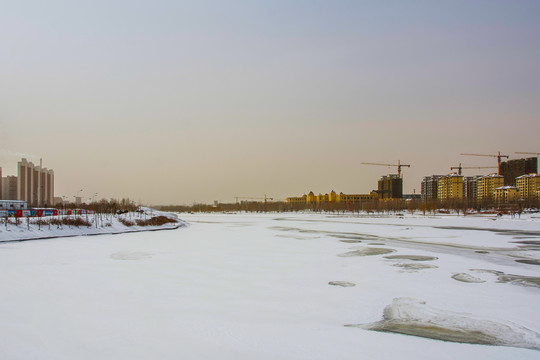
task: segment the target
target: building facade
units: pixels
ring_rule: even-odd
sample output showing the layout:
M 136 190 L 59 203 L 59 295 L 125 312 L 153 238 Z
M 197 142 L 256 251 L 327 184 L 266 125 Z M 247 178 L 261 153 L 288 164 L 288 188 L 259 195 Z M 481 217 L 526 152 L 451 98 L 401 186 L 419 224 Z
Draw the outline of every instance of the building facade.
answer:
M 391 174 L 386 176 L 382 176 L 378 182 L 378 190 L 379 198 L 384 200 L 387 199 L 397 199 L 401 200 L 403 195 L 403 180 L 399 175 L 395 174 Z
M 437 190 L 437 198 L 442 201 L 454 200 L 458 200 L 463 199 L 463 176 L 456 173 L 452 173 L 442 177 L 438 179 Z
M 534 173 L 538 173 L 537 157 L 533 157 L 529 158 L 509 160 L 501 163 L 501 174 L 504 178 L 504 184 L 507 186 L 516 186 L 515 182 L 517 177 L 528 174 Z
M 538 191 L 540 187 L 540 175 L 534 173 L 530 173 L 532 174 L 523 175 L 516 178 L 516 186 L 519 190 L 521 198 L 531 200 L 538 200 Z
M 469 200 L 477 200 L 478 196 L 478 179 L 482 178 L 484 176 L 482 175 L 477 175 L 475 176 L 468 176 L 463 178 L 463 198 Z
M 421 185 L 421 201 L 427 201 L 439 198 L 438 197 L 438 180 L 444 176 L 440 175 L 430 175 L 432 176 L 427 176 L 423 178 Z
M 18 198 L 17 185 L 18 185 L 17 178 L 16 176 L 7 176 L 2 178 L 2 199 L 5 200 L 17 200 Z
M 322 195 L 324 194 L 315 195 L 311 190 L 307 195 L 305 194 L 300 197 L 287 197 L 286 200 L 287 204 L 317 205 L 328 204 L 332 203 L 351 204 L 359 204 L 363 202 L 370 201 L 378 199 L 378 195 L 377 192 L 373 191 L 369 194 L 345 194 L 341 192 L 338 195 L 335 191 Z
M 17 199 L 22 201 L 26 201 L 30 206 L 52 206 L 54 195 L 54 171 L 42 167 L 41 161 L 40 166 L 36 166 L 32 163 L 23 158 L 17 165 L 18 170 Z
M 504 203 L 514 201 L 518 199 L 519 199 L 519 191 L 517 187 L 511 186 L 503 186 L 496 189 L 495 189 L 494 193 L 494 197 L 497 202 Z
M 502 175 L 494 174 L 489 174 L 491 175 L 484 176 L 477 180 L 477 200 L 481 201 L 494 200 L 494 195 L 495 189 L 499 188 L 504 186 L 504 178 Z

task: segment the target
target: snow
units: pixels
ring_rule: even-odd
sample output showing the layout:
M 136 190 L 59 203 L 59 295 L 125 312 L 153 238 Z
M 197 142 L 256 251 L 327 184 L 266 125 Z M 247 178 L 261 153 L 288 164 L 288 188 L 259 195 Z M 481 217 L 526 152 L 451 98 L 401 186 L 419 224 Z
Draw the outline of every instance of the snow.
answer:
M 39 218 L 30 218 L 28 225 L 27 218 L 19 218 L 20 223 L 16 226 L 14 218 L 10 218 L 7 224 L 4 221 L 0 226 L 0 242 L 29 240 L 36 239 L 45 239 L 57 237 L 67 237 L 87 235 L 117 234 L 131 232 L 150 231 L 168 229 L 175 229 L 186 225 L 186 223 L 178 219 L 177 215 L 172 213 L 164 212 L 149 208 L 141 207 L 142 213 L 133 212 L 120 215 L 104 215 L 98 220 L 99 215 L 72 215 L 64 217 L 71 218 L 79 217 L 91 223 L 91 226 L 74 226 L 38 225 L 36 222 Z M 159 226 L 127 226 L 120 222 L 119 219 L 124 219 L 132 221 L 136 219 L 148 219 L 159 216 L 165 216 L 177 220 L 177 223 L 169 223 Z M 43 217 L 40 219 L 47 222 L 51 219 L 60 219 L 65 216 L 54 216 L 52 217 Z
M 523 215 L 521 219 L 507 217 L 405 216 L 397 217 L 338 216 L 321 214 L 180 214 L 190 225 L 176 230 L 0 243 L 0 359 L 176 359 L 180 358 L 231 359 L 397 359 L 435 358 L 440 359 L 535 359 L 539 357 L 540 312 L 536 305 L 540 299 L 540 267 L 533 262 L 539 260 L 540 222 L 537 214 Z M 496 346 L 436 340 L 417 331 L 403 333 L 370 330 L 370 326 L 391 319 L 409 328 L 436 329 L 443 336 L 481 332 Z

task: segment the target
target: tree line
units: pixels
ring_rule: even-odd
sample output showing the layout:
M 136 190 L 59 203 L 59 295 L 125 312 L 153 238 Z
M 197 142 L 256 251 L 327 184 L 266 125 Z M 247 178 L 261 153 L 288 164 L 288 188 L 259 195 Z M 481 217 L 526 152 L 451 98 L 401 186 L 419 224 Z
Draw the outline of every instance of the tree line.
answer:
M 491 211 L 499 213 L 520 213 L 527 208 L 540 208 L 539 200 L 519 200 L 504 203 L 493 200 L 482 200 L 458 199 L 443 201 L 435 199 L 426 201 L 418 200 L 407 200 L 391 199 L 389 200 L 377 200 L 358 202 L 352 202 L 304 203 L 268 202 L 259 202 L 221 203 L 217 205 L 200 204 L 186 205 L 168 205 L 158 206 L 159 210 L 178 212 L 237 212 L 241 211 L 250 212 L 291 212 L 308 210 L 318 212 L 351 213 L 397 213 L 407 211 L 413 213 L 419 211 L 424 214 L 432 214 L 438 212 L 454 212 L 458 214 L 463 214 L 474 211 Z

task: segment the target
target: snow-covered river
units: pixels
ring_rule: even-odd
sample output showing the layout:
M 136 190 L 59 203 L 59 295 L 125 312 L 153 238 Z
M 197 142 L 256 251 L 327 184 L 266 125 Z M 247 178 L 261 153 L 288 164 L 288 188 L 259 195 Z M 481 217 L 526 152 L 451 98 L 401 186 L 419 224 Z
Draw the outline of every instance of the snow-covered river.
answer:
M 308 214 L 180 214 L 191 226 L 169 231 L 0 243 L 0 359 L 403 359 L 538 359 L 540 355 L 540 251 L 540 219 L 531 216 L 520 219 L 501 219 L 465 217 L 349 217 Z M 462 342 L 499 345 L 467 344 Z

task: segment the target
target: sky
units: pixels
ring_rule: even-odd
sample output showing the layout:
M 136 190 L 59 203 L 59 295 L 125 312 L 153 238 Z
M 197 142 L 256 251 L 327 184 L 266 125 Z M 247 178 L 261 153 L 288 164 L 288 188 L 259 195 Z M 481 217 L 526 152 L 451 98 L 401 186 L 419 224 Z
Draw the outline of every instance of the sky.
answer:
M 23 1 L 3 1 L 0 13 L 0 164 L 4 175 L 16 175 L 16 164 L 22 157 L 55 170 L 55 196 L 74 197 L 82 188 L 82 197 L 127 198 L 147 204 L 182 204 L 236 201 L 235 196 L 283 198 L 313 192 L 367 193 L 376 188 L 380 176 L 396 172 L 394 167 L 361 165 L 365 162 L 411 164 L 403 170 L 405 193 L 419 192 L 422 176 L 450 173 L 450 166 L 497 166 L 494 158 L 464 156 L 460 153 L 505 154 L 519 159 L 517 152 L 540 152 L 540 1 L 280 1 L 57 1 Z M 465 175 L 486 174 L 490 169 L 464 171 Z

